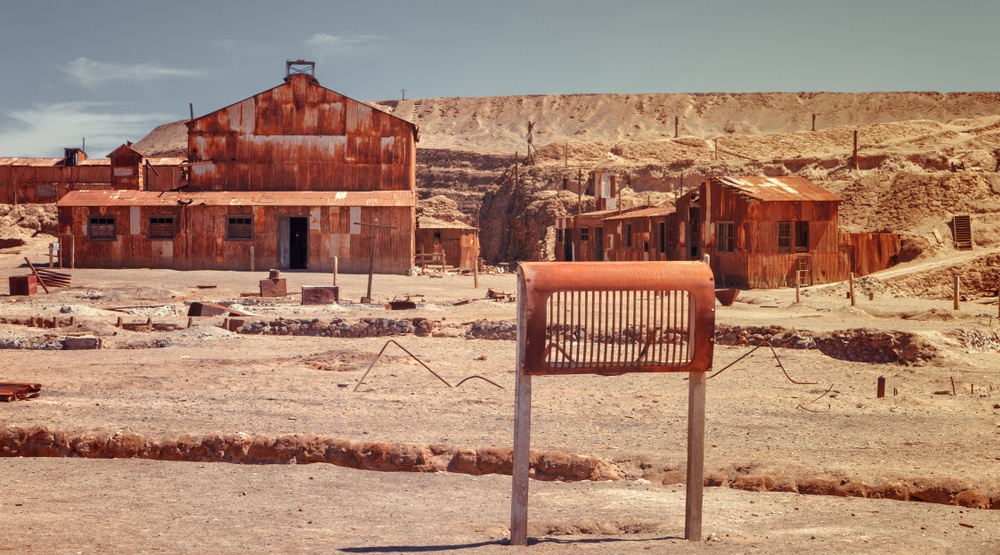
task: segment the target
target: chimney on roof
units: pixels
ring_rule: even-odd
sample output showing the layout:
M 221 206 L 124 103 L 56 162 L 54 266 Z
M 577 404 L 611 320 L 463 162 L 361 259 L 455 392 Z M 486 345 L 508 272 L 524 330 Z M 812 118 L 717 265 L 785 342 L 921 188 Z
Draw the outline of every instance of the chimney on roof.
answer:
M 312 81 L 316 81 L 314 74 L 315 66 L 315 62 L 300 59 L 298 60 L 286 60 L 286 75 L 284 79 L 287 83 L 290 80 L 292 75 L 306 75 Z

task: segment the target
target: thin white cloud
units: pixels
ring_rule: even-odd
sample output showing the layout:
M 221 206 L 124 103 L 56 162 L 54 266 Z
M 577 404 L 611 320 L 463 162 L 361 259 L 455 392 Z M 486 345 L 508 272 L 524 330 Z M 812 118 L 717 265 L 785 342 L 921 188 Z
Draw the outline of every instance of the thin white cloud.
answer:
M 74 81 L 86 87 L 94 87 L 110 81 L 130 81 L 147 82 L 159 79 L 176 78 L 200 78 L 206 75 L 204 71 L 166 67 L 146 63 L 130 65 L 94 61 L 84 57 L 79 57 L 60 68 Z
M 326 56 L 341 57 L 354 57 L 365 53 L 372 49 L 377 48 L 384 39 L 383 37 L 372 35 L 344 36 L 337 36 L 324 33 L 315 33 L 304 42 L 315 56 L 321 59 Z
M 152 113 L 125 113 L 120 110 L 121 106 L 115 106 L 105 103 L 81 102 L 67 102 L 54 104 L 36 104 L 30 108 L 8 112 L 4 114 L 15 122 L 10 125 L 0 126 L 0 155 L 18 157 L 57 157 L 62 155 L 62 149 L 66 147 L 79 147 L 85 137 L 88 155 L 101 158 L 128 140 L 137 141 L 146 135 L 157 125 L 178 119 L 167 115 Z

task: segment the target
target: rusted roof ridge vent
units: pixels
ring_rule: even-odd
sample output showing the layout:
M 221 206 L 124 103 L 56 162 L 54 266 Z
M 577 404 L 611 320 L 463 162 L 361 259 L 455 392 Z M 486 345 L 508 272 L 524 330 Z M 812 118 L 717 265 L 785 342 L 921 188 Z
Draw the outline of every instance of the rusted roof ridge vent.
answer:
M 300 59 L 298 60 L 286 60 L 286 74 L 284 79 L 287 83 L 290 80 L 292 75 L 306 75 L 312 81 L 318 83 L 318 82 L 315 78 L 315 62 Z

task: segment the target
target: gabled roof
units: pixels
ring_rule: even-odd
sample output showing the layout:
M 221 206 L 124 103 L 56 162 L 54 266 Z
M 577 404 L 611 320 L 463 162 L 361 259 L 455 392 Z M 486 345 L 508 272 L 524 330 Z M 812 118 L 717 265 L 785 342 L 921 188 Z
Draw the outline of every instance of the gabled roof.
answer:
M 612 220 L 622 220 L 636 218 L 648 218 L 665 216 L 675 212 L 675 207 L 671 206 L 665 206 L 663 207 L 651 207 L 641 208 L 619 214 L 613 215 L 603 219 L 607 221 Z
M 763 201 L 842 201 L 840 197 L 816 185 L 804 178 L 792 176 L 768 177 L 742 177 L 722 176 L 714 179 L 724 185 L 734 189 L 743 196 Z
M 318 191 L 274 192 L 229 192 L 225 191 L 213 192 L 140 191 L 134 190 L 79 190 L 69 192 L 56 203 L 60 207 L 130 206 L 171 206 L 182 205 L 205 206 L 289 206 L 312 207 L 332 206 L 337 207 L 415 207 L 415 194 L 410 191 L 324 192 Z
M 454 229 L 475 230 L 476 228 L 463 222 L 455 221 L 446 221 L 431 217 L 425 216 L 419 216 L 417 219 L 417 229 Z
M 122 144 L 106 156 L 109 158 L 114 155 L 128 154 L 132 154 L 141 157 L 145 157 L 142 153 L 133 148 L 128 144 Z
M 64 166 L 65 158 L 17 158 L 9 157 L 7 158 L 0 158 L 0 166 L 35 167 L 57 167 Z M 77 166 L 103 166 L 111 164 L 109 159 L 94 158 L 96 159 L 88 159 L 78 162 Z

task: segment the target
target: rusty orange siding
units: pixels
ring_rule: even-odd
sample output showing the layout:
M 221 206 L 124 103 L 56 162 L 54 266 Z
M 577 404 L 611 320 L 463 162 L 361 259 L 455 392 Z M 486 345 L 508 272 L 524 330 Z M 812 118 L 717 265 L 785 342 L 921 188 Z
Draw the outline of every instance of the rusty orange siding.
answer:
M 163 193 L 123 191 L 73 193 L 64 198 L 58 206 L 60 241 L 68 251 L 63 255 L 80 267 L 149 267 L 181 269 L 250 270 L 253 246 L 253 265 L 258 269 L 285 267 L 280 259 L 280 221 L 282 217 L 301 217 L 307 219 L 307 270 L 332 271 L 334 257 L 338 257 L 340 271 L 347 273 L 367 273 L 371 249 L 371 228 L 354 225 L 359 222 L 395 226 L 395 232 L 382 231 L 376 234 L 375 272 L 403 274 L 412 267 L 414 243 L 412 229 L 415 210 L 413 195 L 409 193 L 334 194 L 310 193 Z M 115 240 L 91 240 L 86 227 L 90 216 L 107 216 L 116 218 Z M 253 236 L 251 240 L 226 239 L 226 217 L 236 215 L 253 216 Z M 176 235 L 171 240 L 150 240 L 149 235 L 149 217 L 174 215 Z
M 227 190 L 309 190 L 318 191 L 415 190 L 415 153 L 416 127 L 409 122 L 322 87 L 308 75 L 292 74 L 284 84 L 192 121 L 189 133 L 189 154 L 192 162 L 190 188 L 199 191 Z

